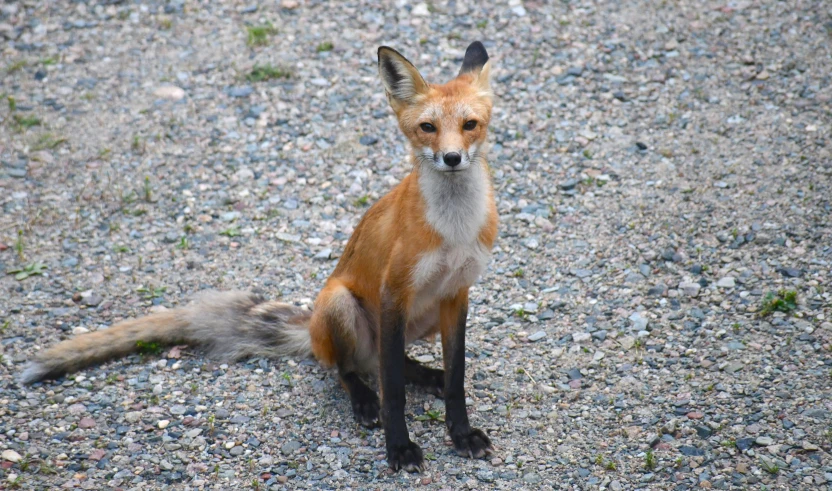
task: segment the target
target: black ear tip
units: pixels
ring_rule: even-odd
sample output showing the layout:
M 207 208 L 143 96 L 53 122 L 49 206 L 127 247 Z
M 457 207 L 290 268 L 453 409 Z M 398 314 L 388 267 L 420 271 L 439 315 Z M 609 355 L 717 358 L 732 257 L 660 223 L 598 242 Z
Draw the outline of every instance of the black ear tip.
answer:
M 481 59 L 483 58 L 487 61 L 489 57 L 485 48 L 482 42 L 478 41 L 473 41 L 466 50 L 466 58 L 469 54 L 473 55 L 477 55 L 477 57 Z
M 475 71 L 479 71 L 488 62 L 489 57 L 483 44 L 479 41 L 475 41 L 468 46 L 465 53 L 462 67 L 459 74 Z

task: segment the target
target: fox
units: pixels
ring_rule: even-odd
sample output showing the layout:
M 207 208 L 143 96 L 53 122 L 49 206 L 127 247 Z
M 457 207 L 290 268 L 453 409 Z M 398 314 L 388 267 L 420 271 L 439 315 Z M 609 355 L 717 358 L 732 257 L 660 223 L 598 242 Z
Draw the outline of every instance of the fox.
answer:
M 422 448 L 410 438 L 405 416 L 407 382 L 445 399 L 447 430 L 458 455 L 476 459 L 491 455 L 495 449 L 487 433 L 470 425 L 465 399 L 465 340 L 470 288 L 485 271 L 498 230 L 498 217 L 486 150 L 493 103 L 489 55 L 480 41 L 468 45 L 458 75 L 445 84 L 428 84 L 414 65 L 401 54 L 388 46 L 378 47 L 378 73 L 401 132 L 410 143 L 412 169 L 407 176 L 368 210 L 358 224 L 310 310 L 239 291 L 207 291 L 185 306 L 119 322 L 111 327 L 73 337 L 38 353 L 23 370 L 19 380 L 25 384 L 52 378 L 135 352 L 140 342 L 163 345 L 188 344 L 203 349 L 208 357 L 234 361 L 245 357 L 314 356 L 323 367 L 335 368 L 341 385 L 347 391 L 356 423 L 369 427 L 383 426 L 388 466 L 394 471 L 420 472 L 426 469 Z M 435 339 L 437 333 L 441 339 L 443 369 L 430 368 L 406 356 L 406 346 L 418 339 Z M 376 376 L 379 394 L 368 384 Z

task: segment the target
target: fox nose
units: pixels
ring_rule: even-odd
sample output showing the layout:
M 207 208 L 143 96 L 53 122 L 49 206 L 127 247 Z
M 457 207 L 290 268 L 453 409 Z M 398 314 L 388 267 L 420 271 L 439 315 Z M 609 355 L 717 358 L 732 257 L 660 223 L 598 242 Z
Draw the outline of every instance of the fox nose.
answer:
M 443 159 L 445 164 L 450 167 L 454 167 L 460 164 L 462 159 L 460 154 L 455 152 L 450 153 L 445 153 Z

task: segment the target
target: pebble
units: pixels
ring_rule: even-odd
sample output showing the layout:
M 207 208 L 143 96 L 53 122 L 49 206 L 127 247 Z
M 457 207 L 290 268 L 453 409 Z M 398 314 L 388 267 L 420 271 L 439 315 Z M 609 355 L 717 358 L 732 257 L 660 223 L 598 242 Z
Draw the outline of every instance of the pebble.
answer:
M 728 276 L 730 277 L 725 277 L 720 279 L 717 284 L 718 287 L 723 288 L 734 288 L 735 286 L 735 278 Z
M 178 101 L 184 98 L 186 95 L 185 91 L 181 88 L 176 86 L 162 86 L 155 89 L 154 94 L 155 96 L 163 99 L 167 99 L 173 101 Z
M 22 456 L 14 450 L 8 449 L 2 452 L 2 459 L 6 461 L 17 463 L 22 459 Z
M 701 287 L 698 283 L 690 282 L 683 282 L 679 284 L 679 288 L 685 296 L 692 297 L 698 297 L 700 293 Z
M 544 331 L 538 331 L 528 337 L 529 341 L 534 342 L 541 340 L 546 337 L 547 333 Z
M 94 428 L 96 425 L 96 421 L 91 418 L 81 418 L 78 423 L 78 427 L 82 429 L 87 429 Z
M 636 312 L 630 315 L 629 319 L 633 324 L 633 329 L 640 331 L 642 331 L 646 329 L 650 321 L 640 313 Z
M 238 87 L 233 87 L 229 88 L 228 93 L 231 97 L 240 98 L 246 97 L 250 96 L 253 92 L 253 88 L 250 86 L 240 86 Z

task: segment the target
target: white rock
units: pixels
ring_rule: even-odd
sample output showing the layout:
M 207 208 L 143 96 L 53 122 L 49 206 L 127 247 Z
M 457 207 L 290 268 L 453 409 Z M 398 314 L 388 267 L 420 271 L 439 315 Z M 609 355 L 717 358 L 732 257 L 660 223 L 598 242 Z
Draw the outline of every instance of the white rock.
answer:
M 412 9 L 411 14 L 415 16 L 420 16 L 425 17 L 430 16 L 430 11 L 428 5 L 425 3 L 418 4 Z
M 160 86 L 154 92 L 154 96 L 174 101 L 178 101 L 185 97 L 186 94 L 184 90 L 176 86 Z
M 718 281 L 717 286 L 721 288 L 734 288 L 735 286 L 735 278 L 733 277 L 728 276 L 723 278 Z
M 78 335 L 90 332 L 89 329 L 86 328 L 82 326 L 77 326 L 72 329 L 72 333 L 75 335 Z
M 591 338 L 591 334 L 590 333 L 582 332 L 576 332 L 572 334 L 572 337 L 574 342 L 579 343 L 589 340 Z
M 649 322 L 648 319 L 638 312 L 634 312 L 629 318 L 633 323 L 633 327 L 638 330 L 645 330 L 647 327 Z
M 158 422 L 158 427 L 161 429 L 165 429 L 170 424 L 170 420 L 161 420 L 159 421 Z
M 22 459 L 21 455 L 17 452 L 11 449 L 7 449 L 2 452 L 2 459 L 6 461 L 14 462 L 14 463 L 18 462 Z
M 696 297 L 700 294 L 701 287 L 698 283 L 692 282 L 681 282 L 678 289 L 682 291 L 684 295 L 691 297 Z
M 435 359 L 433 355 L 429 354 L 424 354 L 426 355 L 421 355 L 417 357 L 415 357 L 415 360 L 421 363 L 429 363 L 434 361 Z

